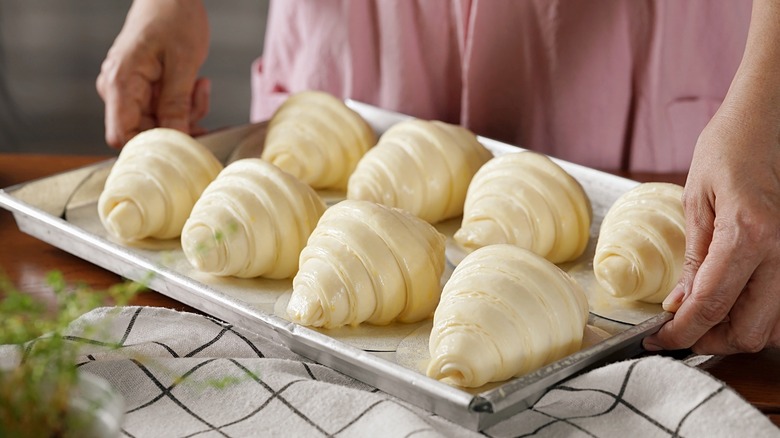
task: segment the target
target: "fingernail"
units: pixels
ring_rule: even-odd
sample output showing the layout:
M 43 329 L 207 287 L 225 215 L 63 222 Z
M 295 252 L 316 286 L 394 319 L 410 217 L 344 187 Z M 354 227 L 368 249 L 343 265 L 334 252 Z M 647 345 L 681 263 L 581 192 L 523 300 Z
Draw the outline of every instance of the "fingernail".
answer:
M 669 294 L 664 300 L 662 304 L 663 309 L 673 313 L 677 311 L 681 305 L 685 294 L 683 287 L 679 283 Z

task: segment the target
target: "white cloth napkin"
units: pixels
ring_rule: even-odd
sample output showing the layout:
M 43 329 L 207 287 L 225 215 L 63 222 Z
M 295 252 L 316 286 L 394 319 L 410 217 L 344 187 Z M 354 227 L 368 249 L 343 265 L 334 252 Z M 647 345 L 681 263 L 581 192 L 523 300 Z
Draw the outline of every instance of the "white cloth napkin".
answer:
M 532 436 L 539 437 L 598 436 L 771 437 L 780 436 L 780 429 L 726 385 L 702 371 L 677 360 L 656 356 L 621 362 L 595 369 L 551 389 L 531 408 L 481 433 L 470 431 L 333 370 L 306 359 L 273 342 L 239 328 L 202 316 L 159 308 L 127 307 L 96 309 L 72 323 L 70 340 L 84 344 L 80 368 L 105 378 L 123 395 L 127 407 L 122 430 L 129 437 L 250 437 L 265 436 L 413 437 Z

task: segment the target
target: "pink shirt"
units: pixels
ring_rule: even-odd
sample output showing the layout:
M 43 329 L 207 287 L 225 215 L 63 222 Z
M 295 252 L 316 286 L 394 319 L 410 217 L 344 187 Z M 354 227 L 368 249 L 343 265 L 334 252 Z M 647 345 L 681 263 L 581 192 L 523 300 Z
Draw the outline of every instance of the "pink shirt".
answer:
M 415 116 L 462 124 L 476 133 L 595 168 L 646 171 L 687 171 L 697 136 L 721 103 L 740 61 L 746 39 L 751 7 L 749 0 L 642 0 L 618 1 L 527 0 L 285 0 L 271 3 L 264 53 L 252 66 L 252 120 L 267 119 L 289 93 L 307 89 L 318 89 Z

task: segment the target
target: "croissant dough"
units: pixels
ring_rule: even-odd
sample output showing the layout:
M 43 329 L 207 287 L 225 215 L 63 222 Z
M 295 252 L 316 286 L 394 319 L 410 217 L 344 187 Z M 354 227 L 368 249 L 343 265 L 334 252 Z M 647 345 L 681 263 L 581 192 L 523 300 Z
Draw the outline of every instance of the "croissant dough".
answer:
M 588 243 L 592 213 L 590 200 L 578 182 L 558 165 L 545 155 L 528 151 L 499 155 L 484 165 L 475 175 L 468 189 L 461 228 L 454 235 L 454 240 L 468 252 L 492 244 L 507 243 L 531 250 L 554 263 L 561 263 L 575 259 L 583 253 Z
M 347 198 L 371 201 L 406 210 L 432 224 L 459 215 L 463 212 L 463 205 L 469 183 L 476 172 L 493 155 L 477 141 L 473 133 L 462 127 L 437 121 L 409 120 L 394 125 L 381 136 L 377 145 L 361 159 L 349 180 Z
M 427 371 L 428 376 L 466 387 L 478 387 L 490 382 L 503 380 L 528 373 L 580 349 L 588 316 L 588 304 L 583 290 L 570 276 L 555 265 L 528 250 L 510 244 L 495 244 L 478 249 L 466 256 L 456 268 L 442 291 L 441 300 L 434 313 L 433 326 L 429 340 L 430 361 Z
M 678 281 L 682 271 L 685 249 L 685 222 L 681 199 L 683 187 L 669 183 L 644 183 L 625 193 L 611 206 L 602 223 L 593 262 L 594 274 L 600 285 L 608 292 L 617 297 L 652 303 L 661 303 Z
M 199 270 L 223 276 L 281 278 L 290 278 L 297 272 L 299 254 L 326 207 L 324 203 L 312 188 L 274 165 L 257 158 L 248 158 L 236 161 L 226 167 L 206 189 L 193 208 L 190 217 L 185 223 L 181 238 L 183 250 L 190 263 Z
M 289 97 L 277 110 L 271 118 L 261 157 L 317 189 L 345 189 L 350 175 L 360 159 L 376 142 L 376 137 L 372 129 L 360 115 L 349 108 L 342 101 L 327 93 L 318 91 L 303 91 Z
M 429 224 L 403 211 L 367 201 L 345 200 L 329 208 L 321 218 L 300 256 L 300 269 L 293 281 L 293 290 L 287 309 L 288 317 L 299 324 L 319 327 L 332 328 L 365 322 L 383 326 L 395 320 L 402 322 L 415 322 L 430 317 L 438 302 L 441 276 L 445 265 L 445 237 Z
M 193 206 L 205 188 L 222 169 L 222 165 L 207 148 L 188 135 L 169 128 L 156 128 L 138 133 L 123 148 L 109 175 L 98 201 L 98 211 L 101 222 L 110 234 L 120 239 L 128 241 L 144 239 L 148 237 L 164 239 L 178 237 Z

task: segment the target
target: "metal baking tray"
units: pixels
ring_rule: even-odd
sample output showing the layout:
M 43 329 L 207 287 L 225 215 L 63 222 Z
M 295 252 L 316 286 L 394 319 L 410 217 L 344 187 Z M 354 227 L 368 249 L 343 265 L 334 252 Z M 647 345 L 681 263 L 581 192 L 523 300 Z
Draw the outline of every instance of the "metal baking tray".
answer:
M 610 300 L 593 281 L 591 261 L 600 224 L 607 210 L 619 195 L 634 186 L 637 182 L 560 160 L 555 160 L 582 184 L 592 202 L 594 217 L 588 250 L 579 260 L 562 266 L 581 282 L 588 293 L 591 306 L 590 324 L 608 333 L 608 337 L 530 374 L 501 383 L 470 390 L 453 387 L 425 376 L 401 351 L 423 347 L 426 339 L 426 322 L 414 325 L 397 324 L 392 327 L 367 327 L 353 333 L 348 329 L 338 331 L 316 330 L 294 324 L 279 316 L 280 297 L 290 293 L 291 281 L 283 280 L 217 278 L 196 272 L 189 266 L 177 240 L 149 242 L 131 246 L 114 241 L 105 232 L 97 217 L 96 202 L 114 160 L 107 161 L 0 190 L 0 206 L 12 212 L 21 231 L 129 279 L 147 282 L 150 288 L 208 314 L 276 341 L 296 352 L 472 430 L 482 430 L 532 405 L 551 386 L 595 366 L 634 356 L 642 352 L 641 339 L 659 329 L 672 316 L 657 306 L 641 306 Z M 258 156 L 267 124 L 257 123 L 211 133 L 199 139 L 225 163 L 247 156 Z M 346 101 L 380 134 L 393 124 L 408 117 L 354 101 Z M 496 155 L 519 149 L 481 136 L 480 141 Z M 450 237 L 459 223 L 457 218 L 439 225 L 441 231 Z M 338 198 L 338 193 L 322 193 L 326 197 Z

